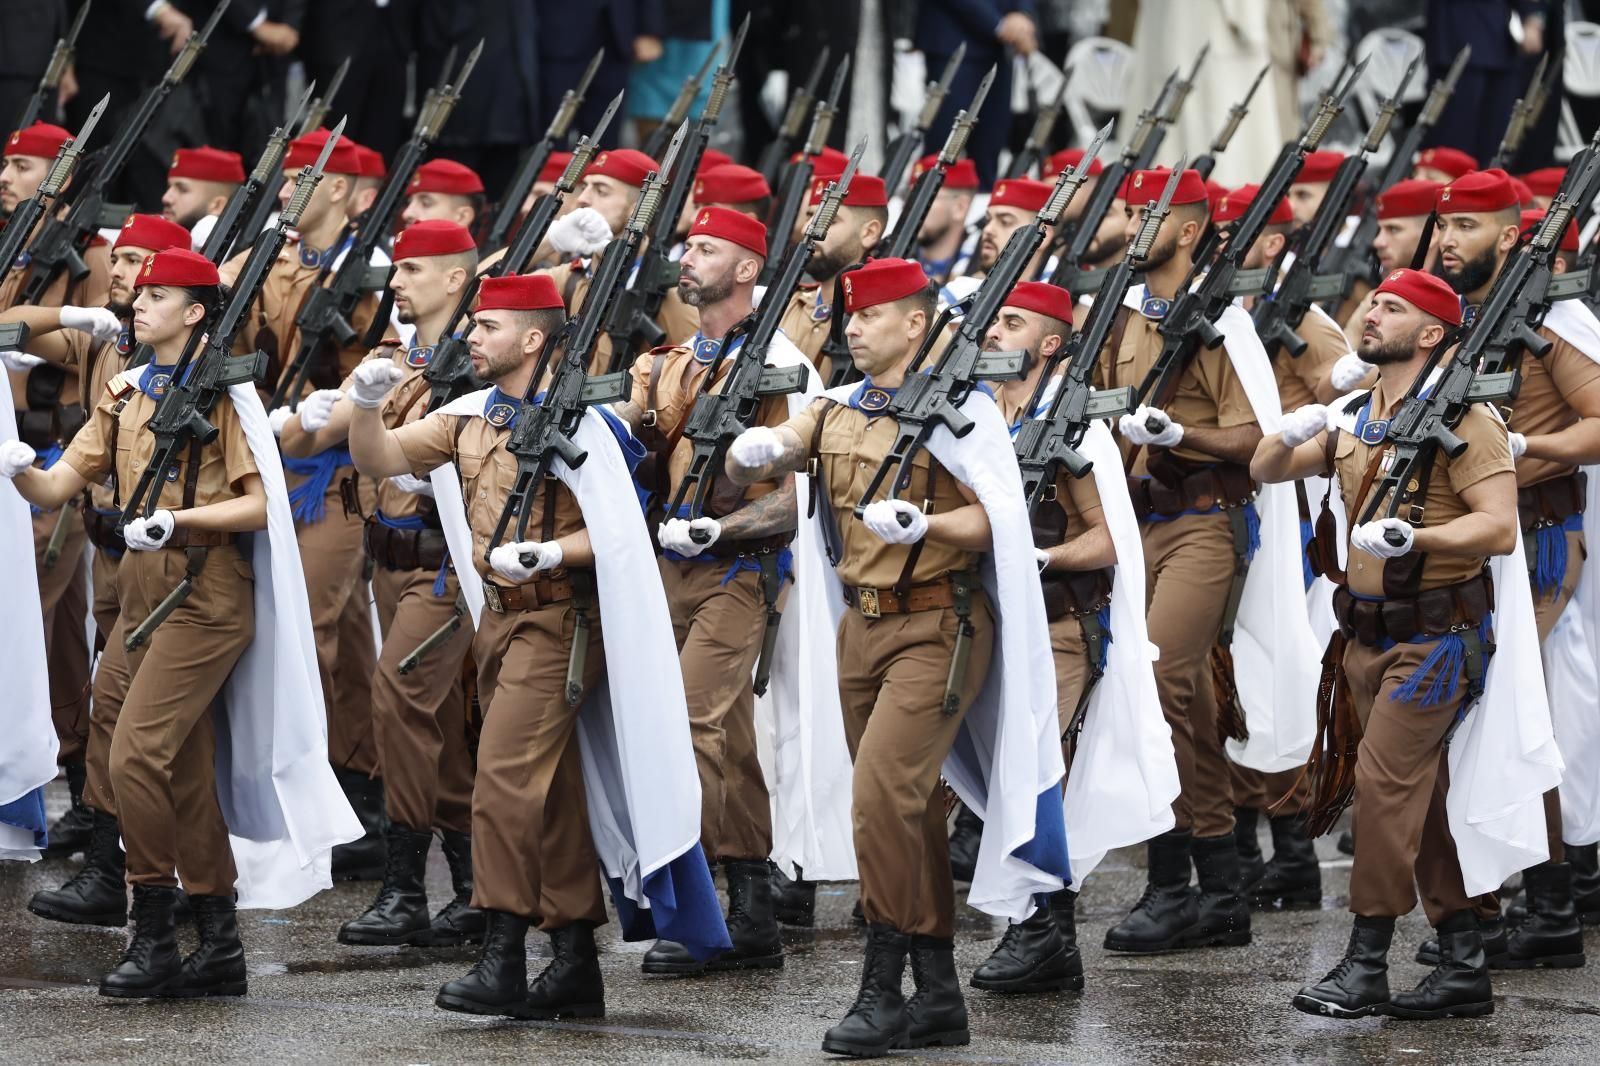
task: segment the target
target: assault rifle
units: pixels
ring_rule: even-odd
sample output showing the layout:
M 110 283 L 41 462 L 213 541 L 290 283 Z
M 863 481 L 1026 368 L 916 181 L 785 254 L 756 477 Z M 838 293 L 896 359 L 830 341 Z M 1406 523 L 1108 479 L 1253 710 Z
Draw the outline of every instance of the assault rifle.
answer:
M 557 145 L 565 141 L 604 56 L 603 49 L 595 54 L 575 88 L 566 90 L 542 140 L 525 154 L 516 173 L 501 198 L 485 242 L 485 250 L 497 250 L 505 245 L 525 200 Z
M 1546 52 L 1540 59 L 1525 95 L 1514 103 L 1507 128 L 1493 158 L 1487 163 L 1486 167 L 1504 169 L 1512 165 L 1530 128 L 1537 124 L 1556 79 L 1561 73 L 1561 68 L 1550 66 L 1551 52 Z
M 1072 68 L 1063 66 L 1061 85 L 1054 102 L 1039 108 L 1027 138 L 1022 147 L 1012 158 L 1002 176 L 1009 179 L 1025 176 L 1032 168 L 1041 164 L 1045 156 L 1049 140 L 1064 108 L 1066 94 L 1073 73 Z M 975 112 L 977 108 L 968 108 Z
M 64 142 L 33 196 L 18 203 L 0 234 L 0 264 L 15 263 L 33 230 L 57 202 L 74 171 L 86 143 L 108 106 L 108 93 L 94 106 L 76 135 Z
M 49 288 L 64 274 L 75 283 L 90 273 L 83 256 L 98 231 L 106 205 L 105 192 L 126 165 L 158 110 L 189 72 L 231 0 L 222 0 L 199 32 L 190 36 L 159 82 L 144 95 L 134 113 L 120 125 L 116 139 L 108 147 L 91 180 L 73 196 L 72 205 L 64 217 L 48 218 L 30 246 L 27 274 L 18 303 L 36 305 L 44 301 Z
M 1209 178 L 1214 168 L 1216 159 L 1228 146 L 1248 112 L 1250 102 L 1271 67 L 1270 63 L 1263 67 L 1238 103 L 1231 106 L 1226 120 L 1206 153 L 1197 158 L 1193 168 L 1204 178 Z
M 1177 161 L 1157 201 L 1148 202 L 1135 239 L 1127 246 L 1122 259 L 1106 272 L 1084 327 L 1048 361 L 1023 415 L 1025 420 L 1017 433 L 1015 449 L 1022 476 L 1024 495 L 1030 510 L 1053 495 L 1059 471 L 1063 466 L 1076 479 L 1089 473 L 1092 465 L 1076 451 L 1092 419 L 1112 417 L 1132 410 L 1132 388 L 1095 392 L 1091 388 L 1091 376 L 1100 352 L 1110 334 L 1135 271 L 1146 261 L 1182 175 L 1183 160 Z M 1064 370 L 1048 411 L 1041 417 L 1033 417 L 1058 366 L 1065 364 Z
M 940 425 L 959 438 L 970 432 L 974 423 L 959 409 L 981 380 L 1014 380 L 1023 376 L 1026 352 L 985 353 L 983 349 L 984 335 L 1046 236 L 1047 228 L 1056 224 L 1069 202 L 1087 179 L 1088 171 L 1110 131 L 1109 122 L 1098 134 L 1076 167 L 1062 170 L 1044 206 L 1030 223 L 1015 230 L 978 289 L 961 304 L 948 308 L 937 317 L 886 410 L 898 423 L 896 440 L 854 510 L 859 517 L 892 473 L 891 499 L 909 484 L 913 459 Z M 930 372 L 921 371 L 933 345 L 944 340 L 945 327 L 959 306 L 966 312 L 954 337 L 946 343 Z
M 553 190 L 539 199 L 518 231 L 506 253 L 499 261 L 469 279 L 434 349 L 433 356 L 421 374 L 431 387 L 428 413 L 480 386 L 472 370 L 469 341 L 472 326 L 468 320 L 483 278 L 523 272 L 560 210 L 564 197 L 572 192 L 597 151 L 597 146 L 619 108 L 624 94 L 620 93 L 612 101 L 592 134 L 581 139 Z
M 928 82 L 923 106 L 913 126 L 899 134 L 891 145 L 882 174 L 887 196 L 893 196 L 914 160 L 921 155 L 927 134 L 944 102 L 965 55 L 966 47 L 963 41 L 947 62 L 938 82 Z
M 942 188 L 947 170 L 959 160 L 996 75 L 996 68 L 991 67 L 980 83 L 967 108 L 958 113 L 934 165 L 917 177 L 910 196 L 897 222 L 895 231 L 887 238 L 881 258 L 908 258 L 914 249 L 917 236 L 938 192 Z
M 762 151 L 757 167 L 770 187 L 775 187 L 784 164 L 794 144 L 802 135 L 816 100 L 816 94 L 830 54 L 830 48 L 824 44 L 816 57 L 806 81 L 797 93 L 791 96 L 783 120 L 778 129 L 777 135 Z
M 1349 203 L 1367 167 L 1366 155 L 1381 145 L 1402 96 L 1421 60 L 1420 52 L 1412 60 L 1390 96 L 1384 100 L 1361 146 L 1341 161 L 1311 222 L 1299 233 L 1293 243 L 1294 261 L 1276 287 L 1271 283 L 1278 264 L 1272 265 L 1262 298 L 1257 301 L 1253 314 L 1254 326 L 1270 358 L 1281 350 L 1298 359 L 1308 344 L 1297 332 L 1312 304 L 1337 294 L 1344 278 L 1336 273 L 1319 277 L 1315 273 L 1346 222 Z
M 285 241 L 314 192 L 344 124 L 342 119 L 315 164 L 303 167 L 275 228 L 254 244 L 225 305 L 213 318 L 194 327 L 179 359 L 170 372 L 168 384 L 145 428 L 155 440 L 153 453 L 129 497 L 118 524 L 119 530 L 134 518 L 154 516 L 169 476 L 190 449 L 213 442 L 220 431 L 208 419 L 218 399 L 233 385 L 251 383 L 259 378 L 267 357 L 260 351 L 237 357 L 231 354 L 235 336 L 247 320 Z M 206 557 L 206 548 L 188 548 L 188 565 L 182 580 L 125 639 L 125 650 L 136 650 L 190 594 Z
M 298 104 L 285 122 L 273 131 L 254 169 L 243 184 L 236 189 L 208 236 L 203 253 L 215 263 L 221 264 L 229 257 L 244 230 L 243 219 L 254 216 L 257 206 L 264 200 L 269 186 L 273 188 L 272 205 L 277 205 L 276 190 L 282 183 L 282 164 L 290 134 L 309 108 L 315 86 L 314 82 L 307 86 Z
M 287 124 L 292 140 L 323 126 L 330 104 L 336 97 L 350 68 L 351 59 L 348 55 L 336 69 L 324 95 L 314 96 L 299 119 Z M 236 240 L 237 249 L 246 246 L 265 230 L 269 219 L 278 206 L 280 191 L 286 176 L 280 170 L 270 176 L 240 232 Z
M 38 86 L 13 129 L 25 129 L 46 114 L 46 108 L 50 108 L 53 115 L 59 95 L 61 81 L 66 70 L 74 61 L 77 41 L 92 6 L 91 0 L 84 0 L 75 17 L 65 37 L 58 39 Z
M 669 289 L 675 289 L 681 272 L 678 262 L 671 258 L 678 222 L 688 201 L 698 169 L 733 83 L 735 65 L 751 21 L 748 14 L 737 32 L 725 58 L 715 72 L 707 103 L 700 117 L 683 128 L 689 131 L 666 183 L 661 206 L 655 213 L 648 241 L 630 285 L 617 295 L 615 305 L 603 328 L 611 343 L 612 371 L 626 369 L 640 352 L 658 345 L 667 338 L 656 320 Z
M 836 69 L 828 97 L 819 103 L 814 113 L 806 141 L 798 158 L 788 164 L 783 176 L 774 213 L 768 227 L 769 256 L 757 284 L 769 286 L 775 277 L 777 268 L 787 251 L 796 222 L 809 200 L 814 170 L 813 161 L 825 147 L 837 114 L 838 104 L 852 59 L 847 53 Z
M 476 64 L 484 45 L 481 41 L 468 56 L 453 81 L 448 82 L 422 107 L 411 137 L 398 152 L 382 190 L 334 270 L 331 283 L 313 287 L 295 319 L 299 340 L 294 360 L 281 373 L 268 409 L 287 404 L 294 410 L 315 358 L 333 345 L 344 346 L 359 337 L 351 320 L 364 295 L 373 287 L 369 279 L 372 255 L 388 232 L 402 204 L 407 185 L 459 99 L 460 90 Z

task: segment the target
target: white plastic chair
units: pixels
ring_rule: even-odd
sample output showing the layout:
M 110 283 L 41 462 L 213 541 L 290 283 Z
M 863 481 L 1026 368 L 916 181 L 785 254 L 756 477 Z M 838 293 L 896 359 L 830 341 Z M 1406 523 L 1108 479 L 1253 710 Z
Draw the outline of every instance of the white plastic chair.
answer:
M 1600 98 L 1600 23 L 1576 21 L 1567 24 L 1565 32 L 1566 46 L 1564 56 L 1562 81 L 1566 97 Z M 1555 156 L 1559 161 L 1568 162 L 1585 144 L 1587 139 L 1580 130 L 1569 100 L 1562 98 Z
M 1363 139 L 1383 102 L 1396 88 L 1413 58 L 1424 53 L 1424 42 L 1416 34 L 1398 28 L 1383 28 L 1370 32 L 1358 42 L 1353 53 L 1356 61 L 1368 60 L 1365 72 L 1352 91 L 1353 102 L 1360 115 L 1360 130 L 1355 137 Z M 1427 95 L 1430 78 L 1424 61 L 1412 77 L 1400 99 L 1401 104 L 1420 103 Z M 1395 137 L 1399 128 L 1395 124 L 1386 139 L 1369 158 L 1369 170 L 1376 172 L 1386 165 L 1396 146 Z
M 1135 60 L 1133 49 L 1125 43 L 1107 37 L 1089 37 L 1074 43 L 1067 56 L 1065 65 L 1072 70 L 1065 97 L 1065 110 L 1073 128 L 1073 143 L 1083 145 L 1089 144 L 1106 117 L 1120 115 L 1124 109 L 1129 81 Z

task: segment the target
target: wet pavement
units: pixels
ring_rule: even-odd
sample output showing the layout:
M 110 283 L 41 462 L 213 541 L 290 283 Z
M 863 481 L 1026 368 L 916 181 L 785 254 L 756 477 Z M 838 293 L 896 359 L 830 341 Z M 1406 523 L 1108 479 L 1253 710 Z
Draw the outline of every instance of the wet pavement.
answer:
M 197 1002 L 105 1000 L 94 991 L 100 974 L 115 962 L 125 942 L 124 931 L 54 924 L 25 911 L 32 891 L 61 883 L 76 864 L 52 859 L 35 865 L 0 864 L 0 1062 L 44 1063 L 185 1061 L 212 1063 L 340 1062 L 422 1064 L 509 1062 L 618 1063 L 823 1062 L 818 1041 L 853 1000 L 860 970 L 859 933 L 850 922 L 854 885 L 823 886 L 815 931 L 785 930 L 787 964 L 781 971 L 697 979 L 645 978 L 638 969 L 646 945 L 618 942 L 614 924 L 601 930 L 602 963 L 607 983 L 607 1016 L 596 1023 L 540 1023 L 482 1020 L 434 1009 L 437 986 L 465 971 L 475 954 L 468 949 L 352 948 L 335 942 L 336 928 L 368 903 L 376 886 L 345 883 L 290 912 L 242 912 L 239 921 L 249 961 L 250 994 L 244 999 Z M 1496 974 L 1496 1013 L 1486 1020 L 1410 1023 L 1379 1018 L 1344 1024 L 1299 1014 L 1287 1002 L 1308 978 L 1319 977 L 1340 957 L 1350 927 L 1345 902 L 1349 866 L 1329 836 L 1320 841 L 1325 895 L 1322 910 L 1257 914 L 1251 946 L 1150 957 L 1110 956 L 1099 947 L 1104 932 L 1137 898 L 1143 886 L 1142 850 L 1113 853 L 1085 885 L 1078 918 L 1089 984 L 1083 993 L 1009 998 L 967 989 L 972 1046 L 927 1054 L 897 1053 L 897 1061 L 998 1063 L 1217 1064 L 1269 1062 L 1392 1063 L 1592 1063 L 1600 1033 L 1600 926 L 1587 933 L 1593 965 L 1586 969 Z M 980 913 L 961 907 L 956 941 L 958 968 L 967 975 L 991 951 L 1002 929 Z M 1399 923 L 1391 984 L 1409 988 L 1425 971 L 1407 957 L 1426 929 L 1419 914 Z M 448 896 L 448 873 L 435 847 L 427 883 L 435 908 Z M 534 936 L 530 953 L 548 956 L 548 942 Z M 52 809 L 64 802 L 64 788 L 52 786 Z

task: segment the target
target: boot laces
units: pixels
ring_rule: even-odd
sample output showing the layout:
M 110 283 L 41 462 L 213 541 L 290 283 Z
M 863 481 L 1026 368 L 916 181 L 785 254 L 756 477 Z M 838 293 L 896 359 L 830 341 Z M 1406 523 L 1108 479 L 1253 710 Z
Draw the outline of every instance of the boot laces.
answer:
M 133 917 L 134 933 L 123 955 L 123 962 L 135 963 L 142 968 L 148 968 L 149 961 L 154 949 L 156 937 L 153 929 L 162 906 L 161 901 L 149 897 L 136 900 Z

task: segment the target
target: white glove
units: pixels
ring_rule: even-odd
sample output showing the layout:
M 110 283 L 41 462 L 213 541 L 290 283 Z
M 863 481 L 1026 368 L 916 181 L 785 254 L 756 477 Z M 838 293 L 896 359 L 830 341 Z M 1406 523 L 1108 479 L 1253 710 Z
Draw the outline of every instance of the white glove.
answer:
M 115 313 L 104 307 L 80 307 L 67 305 L 59 308 L 59 319 L 61 327 L 77 330 L 91 334 L 95 340 L 103 342 L 117 339 L 125 328 L 123 321 Z
M 547 240 L 553 248 L 565 255 L 591 255 L 603 249 L 610 241 L 613 235 L 603 216 L 595 208 L 579 207 L 552 222 L 547 232 Z
M 375 409 L 381 404 L 385 395 L 405 377 L 405 372 L 392 362 L 385 359 L 373 359 L 361 363 L 352 374 L 353 382 L 347 395 L 352 403 L 365 409 Z
M 714 519 L 703 517 L 691 520 L 673 518 L 661 523 L 658 529 L 658 541 L 663 550 L 669 550 L 686 558 L 693 558 L 708 548 L 719 539 L 721 531 L 720 523 Z M 694 533 L 703 534 L 703 539 L 695 540 Z
M 492 550 L 489 559 L 491 567 L 496 573 L 516 583 L 522 583 L 529 580 L 538 572 L 556 567 L 561 564 L 563 552 L 556 541 L 542 542 L 526 541 L 506 543 Z M 524 565 L 522 557 L 530 554 L 535 557 L 532 566 Z
M 1122 416 L 1118 424 L 1121 435 L 1131 443 L 1140 446 L 1174 447 L 1181 441 L 1183 436 L 1183 427 L 1175 422 L 1163 411 L 1147 406 L 1141 406 L 1133 413 Z M 1151 429 L 1147 422 L 1152 424 L 1157 428 Z
M 1035 548 L 1035 555 L 1036 563 L 1040 574 L 1046 571 L 1050 561 L 1050 555 L 1047 550 Z
M 388 479 L 394 487 L 408 493 L 430 497 L 434 497 L 434 489 L 431 482 L 428 478 L 419 478 L 409 474 L 395 475 Z
M 280 437 L 288 421 L 293 417 L 295 413 L 286 406 L 271 409 L 268 413 L 269 426 L 275 437 Z
M 746 468 L 756 468 L 775 461 L 783 454 L 783 441 L 772 427 L 756 426 L 743 432 L 729 445 L 728 458 L 735 465 Z
M 1351 546 L 1383 559 L 1393 558 L 1406 554 L 1412 550 L 1414 535 L 1414 528 L 1402 519 L 1389 517 L 1355 526 L 1350 533 Z M 1391 530 L 1398 531 L 1403 538 L 1403 544 L 1396 546 L 1385 539 L 1385 534 Z
M 1329 374 L 1330 382 L 1336 391 L 1343 393 L 1353 390 L 1375 369 L 1374 365 L 1363 360 L 1353 351 L 1340 357 L 1331 368 Z
M 1522 458 L 1527 453 L 1527 441 L 1525 435 L 1517 432 L 1508 433 L 1511 456 L 1514 460 Z
M 1313 439 L 1327 428 L 1328 410 L 1323 404 L 1313 403 L 1302 406 L 1283 417 L 1280 426 L 1280 432 L 1283 443 L 1290 448 L 1294 448 Z
M 298 407 L 302 427 L 305 431 L 314 433 L 326 427 L 331 419 L 334 406 L 345 395 L 336 389 L 324 389 L 315 391 L 303 399 Z
M 35 450 L 20 440 L 12 439 L 0 444 L 0 476 L 9 479 L 15 478 L 22 472 L 32 467 L 37 457 Z
M 913 504 L 907 501 L 895 499 L 874 502 L 865 508 L 862 515 L 862 521 L 871 532 L 886 542 L 892 544 L 909 544 L 920 540 L 926 535 L 928 524 L 926 516 Z M 902 525 L 900 515 L 907 515 L 907 523 Z
M 129 549 L 143 551 L 150 551 L 162 548 L 175 530 L 175 521 L 171 510 L 161 509 L 156 511 L 148 518 L 137 518 L 129 522 L 124 529 L 124 539 Z
M 24 372 L 44 363 L 44 359 L 35 355 L 15 350 L 0 351 L 0 363 L 3 363 L 7 370 L 15 372 Z

